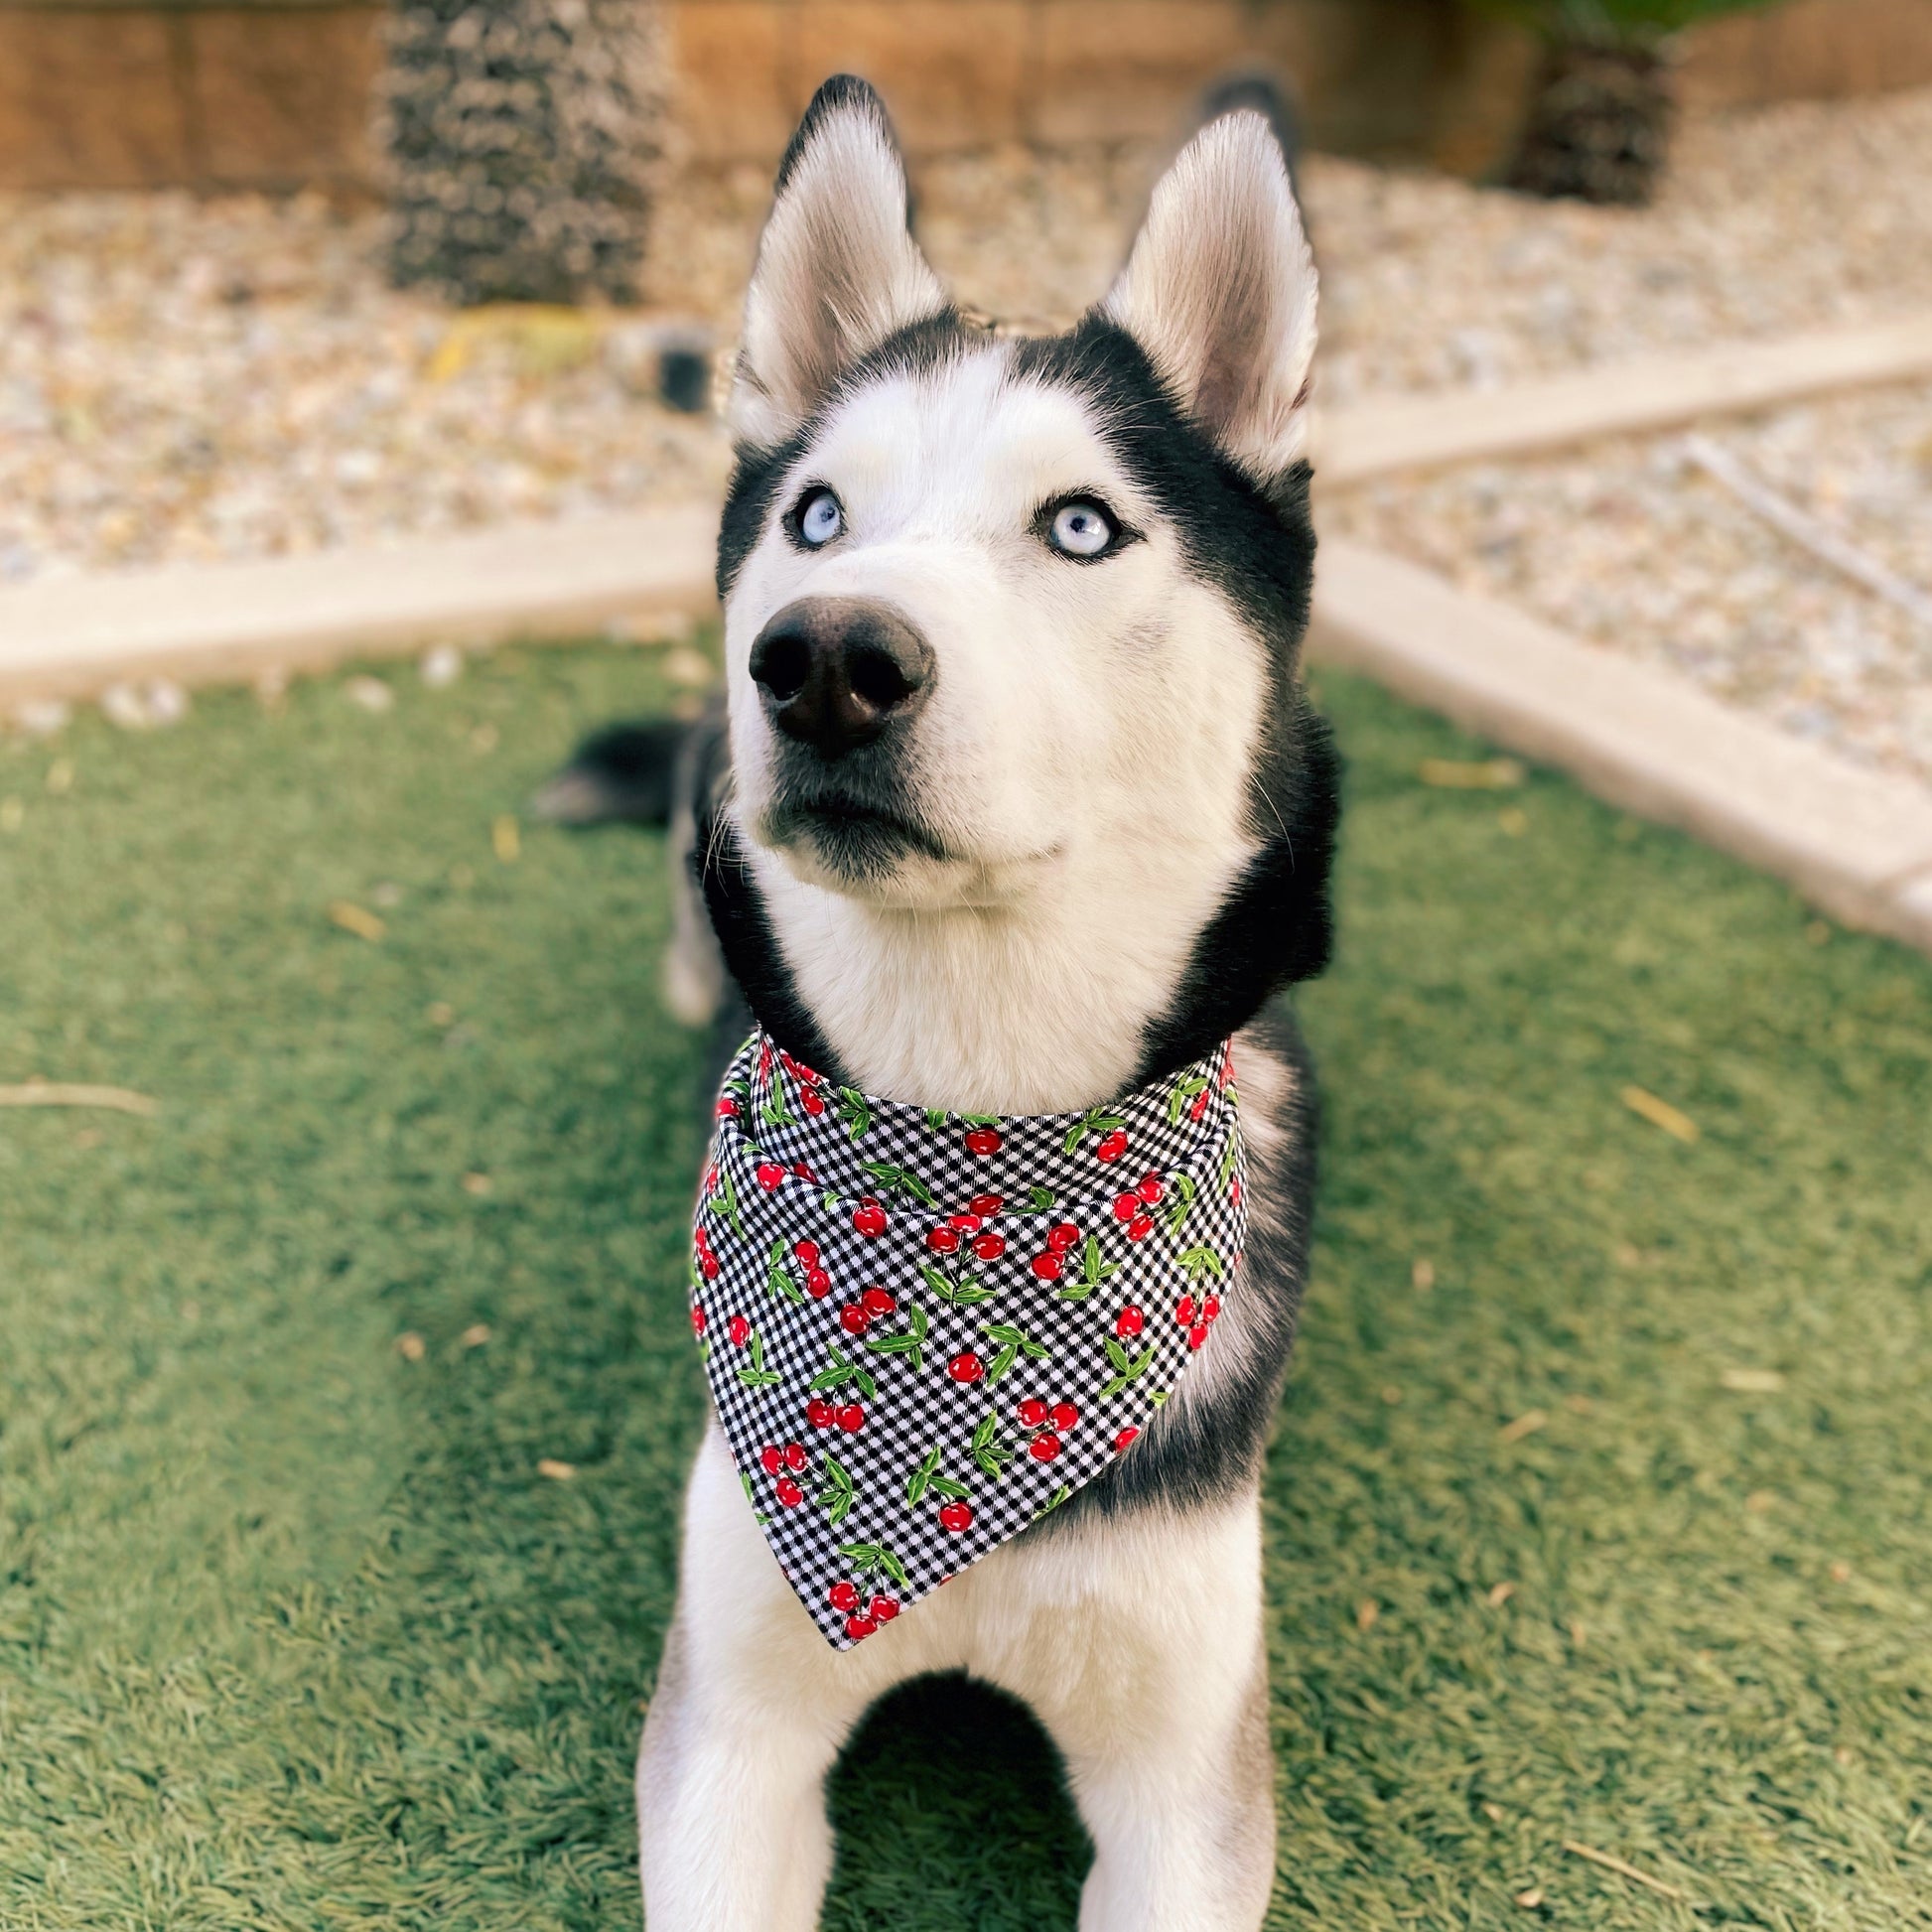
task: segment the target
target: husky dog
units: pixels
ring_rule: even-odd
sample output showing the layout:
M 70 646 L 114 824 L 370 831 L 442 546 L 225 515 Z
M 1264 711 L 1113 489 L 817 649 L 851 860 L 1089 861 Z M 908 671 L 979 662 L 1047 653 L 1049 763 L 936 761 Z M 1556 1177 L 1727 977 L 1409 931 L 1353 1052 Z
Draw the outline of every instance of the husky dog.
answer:
M 771 1558 L 715 1422 L 700 1448 L 686 1500 L 681 1587 L 636 1770 L 643 1887 L 650 1932 L 808 1932 L 833 1859 L 821 1782 L 857 1719 L 891 1686 L 927 1671 L 971 1671 L 1031 1704 L 1058 1745 L 1097 1855 L 1081 1900 L 1081 1932 L 1232 1932 L 1260 1925 L 1271 1892 L 1275 1827 L 1261 1585 L 1259 1475 L 1305 1276 L 1312 1170 L 1311 1072 L 1278 991 L 1325 965 L 1336 761 L 1296 674 L 1314 555 L 1304 448 L 1316 287 L 1280 144 L 1263 115 L 1237 110 L 1206 124 L 1159 184 L 1125 269 L 1104 301 L 1061 337 L 1008 339 L 964 319 L 910 237 L 902 164 L 880 100 L 864 82 L 839 76 L 818 91 L 784 158 L 750 291 L 729 411 L 738 453 L 719 544 L 729 714 L 680 750 L 676 801 L 647 769 L 616 774 L 679 829 L 694 892 L 671 961 L 672 1002 L 693 1019 L 736 991 L 773 1039 L 835 1081 L 937 1109 L 1002 1115 L 1082 1110 L 1200 1057 L 1232 1034 L 1249 1151 L 1250 1238 L 1215 1339 L 1134 1448 L 1058 1509 L 851 1652 L 829 1650 Z M 588 764 L 621 765 L 621 740 L 605 740 Z

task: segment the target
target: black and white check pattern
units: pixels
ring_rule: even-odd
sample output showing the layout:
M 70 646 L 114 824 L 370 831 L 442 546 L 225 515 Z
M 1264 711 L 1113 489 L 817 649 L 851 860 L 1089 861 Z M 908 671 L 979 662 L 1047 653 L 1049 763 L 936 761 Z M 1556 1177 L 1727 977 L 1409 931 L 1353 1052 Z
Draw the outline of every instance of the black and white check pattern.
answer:
M 787 1579 L 829 1641 L 844 1649 L 1054 1507 L 1124 1451 L 1213 1333 L 1220 1298 L 1232 1290 L 1246 1233 L 1245 1163 L 1228 1047 L 1089 1114 L 965 1118 L 835 1088 L 756 1034 L 729 1068 L 694 1229 L 693 1319 L 719 1418 L 759 1520 Z

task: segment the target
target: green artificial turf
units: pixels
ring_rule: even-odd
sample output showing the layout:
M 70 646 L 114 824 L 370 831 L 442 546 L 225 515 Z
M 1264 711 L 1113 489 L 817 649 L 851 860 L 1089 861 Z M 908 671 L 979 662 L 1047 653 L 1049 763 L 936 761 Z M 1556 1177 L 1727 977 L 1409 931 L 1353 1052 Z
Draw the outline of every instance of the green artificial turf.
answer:
M 203 696 L 185 727 L 140 739 L 82 721 L 58 746 L 0 748 L 0 1080 L 108 1081 L 159 1097 L 159 1114 L 0 1110 L 0 1926 L 36 1928 L 573 1928 L 636 1923 L 629 1764 L 674 1585 L 677 1493 L 704 1400 L 681 1298 L 682 1225 L 700 1140 L 696 1049 L 656 1005 L 665 868 L 656 840 L 526 830 L 507 864 L 490 834 L 588 723 L 663 701 L 650 653 L 614 647 L 494 656 L 440 693 L 391 668 L 394 710 L 371 716 L 335 679 L 296 687 L 276 711 L 243 694 Z M 1306 1334 L 1269 1464 L 1268 1515 L 1282 1927 L 1895 1928 L 1932 1925 L 1932 969 L 1898 949 L 1815 927 L 1787 893 L 1674 836 L 1624 822 L 1551 776 L 1502 794 L 1423 785 L 1419 761 L 1475 748 L 1360 684 L 1321 679 L 1350 762 L 1338 966 L 1302 1003 L 1327 1081 L 1326 1175 Z M 868 1722 L 833 1781 L 842 1845 L 825 1923 L 841 1932 L 1070 1928 L 1085 1850 L 1043 1739 L 1019 1709 L 945 1681 L 912 1688 Z M 1686 1145 L 1621 1104 L 1634 1082 L 1686 1112 L 1702 1133 Z M 1682 1896 L 1646 1889 L 1565 1852 L 1568 1839 L 1626 1860 Z M 330 922 L 343 898 L 387 921 L 377 942 Z

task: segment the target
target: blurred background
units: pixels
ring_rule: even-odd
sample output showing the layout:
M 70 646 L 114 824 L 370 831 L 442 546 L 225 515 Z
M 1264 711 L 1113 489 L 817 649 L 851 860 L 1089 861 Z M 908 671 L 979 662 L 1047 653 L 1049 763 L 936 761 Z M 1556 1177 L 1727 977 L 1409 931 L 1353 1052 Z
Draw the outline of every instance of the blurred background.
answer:
M 1301 181 L 1323 271 L 1322 405 L 1424 391 L 1499 389 L 1537 374 L 1932 310 L 1932 249 L 1922 190 L 1932 158 L 1932 0 L 0 0 L 0 586 L 130 565 L 274 556 L 717 493 L 729 459 L 710 407 L 778 154 L 817 80 L 851 67 L 883 87 L 909 151 L 922 238 L 965 302 L 1022 325 L 1065 321 L 1103 290 L 1152 175 L 1217 83 L 1260 72 L 1281 85 L 1306 148 Z M 1591 449 L 1579 465 L 1480 465 L 1321 493 L 1333 530 L 1367 537 L 1603 644 L 1668 661 L 1714 691 L 1858 759 L 1932 776 L 1932 697 L 1920 672 L 1926 622 L 1781 535 L 1678 448 L 1654 438 Z M 1894 577 L 1932 584 L 1932 404 L 1922 383 L 1723 424 L 1730 454 L 1808 514 L 1851 531 Z

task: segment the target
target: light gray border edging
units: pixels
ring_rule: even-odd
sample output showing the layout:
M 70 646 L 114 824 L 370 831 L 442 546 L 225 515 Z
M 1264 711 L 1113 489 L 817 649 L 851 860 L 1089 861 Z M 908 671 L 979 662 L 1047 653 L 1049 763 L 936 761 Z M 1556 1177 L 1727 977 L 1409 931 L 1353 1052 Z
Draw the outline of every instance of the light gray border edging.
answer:
M 712 571 L 720 508 L 712 501 L 619 514 L 507 525 L 388 548 L 342 548 L 300 557 L 81 575 L 0 589 L 0 699 L 91 696 L 115 681 L 162 675 L 186 683 L 252 680 L 268 669 L 317 669 L 350 656 L 413 651 L 435 641 L 482 644 L 521 637 L 583 635 L 621 615 L 701 613 L 714 607 Z
M 1903 777 L 1865 770 L 1715 700 L 1676 675 L 1568 636 L 1509 606 L 1465 593 L 1433 573 L 1386 553 L 1330 536 L 1320 542 L 1310 658 L 1352 669 L 1513 751 L 1568 771 L 1594 793 L 1642 816 L 1682 827 L 1706 842 L 1787 881 L 1840 920 L 1932 949 L 1932 795 Z
M 1932 949 L 1932 796 L 1905 779 L 1863 770 L 1719 703 L 1668 672 L 1575 640 L 1508 606 L 1469 595 L 1407 561 L 1330 536 L 1319 546 L 1311 658 L 1356 669 L 1512 750 L 1567 770 L 1613 803 L 1682 828 L 1791 883 L 1838 918 Z M 503 528 L 383 551 L 329 551 L 305 558 L 55 580 L 0 591 L 0 698 L 91 695 L 113 681 L 161 674 L 189 683 L 257 678 L 266 669 L 316 669 L 351 656 L 413 651 L 438 640 L 474 643 L 581 635 L 620 616 L 710 614 L 717 505 L 711 503 Z
M 1314 463 L 1323 485 L 1337 485 L 1393 472 L 1545 451 L 1600 437 L 1660 430 L 1712 415 L 1753 411 L 1809 395 L 1932 375 L 1932 316 L 1758 341 L 1733 342 L 1680 354 L 1613 361 L 1492 389 L 1378 397 L 1323 413 L 1315 424 Z

